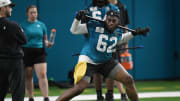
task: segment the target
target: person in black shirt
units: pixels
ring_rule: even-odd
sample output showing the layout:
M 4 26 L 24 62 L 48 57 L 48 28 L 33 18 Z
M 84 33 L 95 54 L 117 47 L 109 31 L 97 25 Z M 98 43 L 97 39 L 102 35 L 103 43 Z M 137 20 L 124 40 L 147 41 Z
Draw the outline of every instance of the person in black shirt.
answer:
M 27 41 L 23 31 L 19 26 L 19 25 L 14 22 L 8 20 L 8 19 L 6 18 L 11 16 L 12 8 L 13 7 L 16 5 L 9 0 L 0 0 L 0 101 L 4 101 L 4 99 L 9 89 L 12 95 L 12 101 L 24 101 L 25 89 L 24 73 L 23 60 L 23 52 L 21 46 L 24 45 Z

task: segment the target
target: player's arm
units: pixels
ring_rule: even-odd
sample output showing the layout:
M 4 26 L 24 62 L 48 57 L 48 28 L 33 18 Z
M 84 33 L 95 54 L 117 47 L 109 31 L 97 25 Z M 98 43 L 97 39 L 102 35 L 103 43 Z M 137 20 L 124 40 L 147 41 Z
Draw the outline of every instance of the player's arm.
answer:
M 81 10 L 77 12 L 76 17 L 73 22 L 70 30 L 73 34 L 83 34 L 88 33 L 87 24 L 85 23 L 82 24 L 81 21 L 82 19 L 86 18 L 85 15 L 88 15 L 88 11 L 86 10 Z
M 54 43 L 53 43 L 48 40 L 47 29 L 46 25 L 44 23 L 42 24 L 43 34 L 43 40 L 46 47 L 48 48 L 52 47 Z
M 137 35 L 146 36 L 147 36 L 147 35 L 150 30 L 148 27 L 147 28 L 141 29 L 142 28 L 138 28 L 133 32 L 129 32 L 122 34 L 122 36 L 118 43 L 119 44 L 121 44 L 127 42 L 135 36 Z
M 15 33 L 15 37 L 20 44 L 22 44 L 22 45 L 27 43 L 27 39 L 22 28 L 16 23 L 15 22 L 11 22 L 13 23 L 8 26 L 12 27 L 10 28 L 13 29 L 16 34 Z
M 87 24 L 86 23 L 82 24 L 81 25 L 81 21 L 76 19 L 77 18 L 75 18 L 70 29 L 70 30 L 72 33 L 73 34 L 83 34 L 88 33 Z
M 44 34 L 43 37 L 44 42 L 46 47 L 48 48 L 52 47 L 54 43 L 53 43 L 49 41 L 48 40 L 47 34 Z
M 118 45 L 122 44 L 127 42 L 135 36 L 130 32 L 125 32 L 127 33 L 122 34 L 122 36 L 118 43 Z

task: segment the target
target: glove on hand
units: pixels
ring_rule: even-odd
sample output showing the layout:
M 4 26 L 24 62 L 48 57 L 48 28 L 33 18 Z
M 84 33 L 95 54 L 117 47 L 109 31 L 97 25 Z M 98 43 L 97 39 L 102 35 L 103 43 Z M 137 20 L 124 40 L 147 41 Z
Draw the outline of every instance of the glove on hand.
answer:
M 82 20 L 86 19 L 86 15 L 89 15 L 89 12 L 86 10 L 81 10 L 77 12 L 76 14 L 76 18 L 77 20 L 81 20 L 84 19 Z
M 148 27 L 143 29 L 141 28 L 137 28 L 135 32 L 133 32 L 131 33 L 135 36 L 138 35 L 148 36 L 147 35 L 150 30 L 150 28 Z

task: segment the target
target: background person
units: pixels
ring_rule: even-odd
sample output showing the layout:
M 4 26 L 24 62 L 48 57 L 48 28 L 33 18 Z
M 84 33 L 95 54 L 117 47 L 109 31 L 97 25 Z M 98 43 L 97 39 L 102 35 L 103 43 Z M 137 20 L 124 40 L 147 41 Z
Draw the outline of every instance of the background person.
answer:
M 40 21 L 37 19 L 38 15 L 38 11 L 36 6 L 32 5 L 28 7 L 27 8 L 26 12 L 27 18 L 27 20 L 22 23 L 21 24 L 21 25 L 24 30 L 28 40 L 27 44 L 22 47 L 24 47 L 23 49 L 25 54 L 24 55 L 25 73 L 25 81 L 27 94 L 29 98 L 29 101 L 34 101 L 33 96 L 33 88 L 34 90 L 33 83 L 33 70 L 35 69 L 36 74 L 38 79 L 40 89 L 44 98 L 44 101 L 49 101 L 48 94 L 48 88 L 47 71 L 47 65 L 45 48 L 44 46 L 48 47 L 48 48 L 52 46 L 54 44 L 50 42 L 49 42 L 47 38 L 47 29 L 44 23 Z
M 12 8 L 13 7 L 16 5 L 9 0 L 0 0 L 0 101 L 4 101 L 4 99 L 10 87 L 10 91 L 12 95 L 12 101 L 24 101 L 25 88 L 24 73 L 23 60 L 23 56 L 22 45 L 26 43 L 27 41 L 23 31 L 18 24 L 7 19 L 7 18 L 11 16 Z

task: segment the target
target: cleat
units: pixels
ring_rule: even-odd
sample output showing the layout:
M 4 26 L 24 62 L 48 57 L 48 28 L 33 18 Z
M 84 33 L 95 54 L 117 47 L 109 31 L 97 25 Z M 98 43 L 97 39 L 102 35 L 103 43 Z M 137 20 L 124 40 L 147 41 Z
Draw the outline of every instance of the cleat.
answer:
M 104 97 L 102 96 L 98 96 L 97 99 L 97 101 L 104 101 Z
M 34 101 L 34 98 L 29 98 L 29 101 Z
M 119 101 L 128 101 L 128 98 L 126 94 L 122 94 L 121 96 L 121 100 Z
M 114 101 L 113 94 L 106 93 L 106 101 Z
M 43 99 L 45 100 L 43 101 L 50 101 L 48 97 L 47 97 Z

